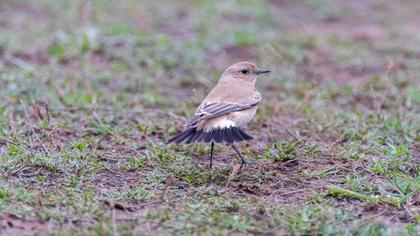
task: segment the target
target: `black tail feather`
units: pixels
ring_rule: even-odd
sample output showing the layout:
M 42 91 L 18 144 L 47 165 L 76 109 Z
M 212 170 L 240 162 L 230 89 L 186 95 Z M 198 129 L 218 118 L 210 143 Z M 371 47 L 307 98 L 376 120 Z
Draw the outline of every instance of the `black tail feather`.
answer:
M 245 140 L 252 140 L 253 138 L 253 137 L 245 133 L 245 132 L 238 128 L 239 132 L 241 133 Z
M 209 132 L 206 132 L 204 139 L 204 142 L 209 143 L 213 138 L 216 131 L 217 133 L 217 130 L 213 130 Z
M 197 141 L 198 137 L 199 138 L 203 131 L 199 130 L 200 131 L 196 131 L 196 133 L 192 139 L 191 138 L 191 142 L 193 142 Z
M 223 130 L 223 135 L 224 141 L 225 141 L 230 144 L 234 142 L 233 136 L 232 136 L 231 132 L 231 128 L 228 128 Z
M 199 136 L 198 137 L 196 141 L 198 142 L 202 142 L 206 134 L 204 131 L 201 131 Z
M 208 132 L 202 130 L 198 130 L 195 128 L 189 128 L 176 135 L 168 140 L 167 143 L 180 143 L 185 141 L 186 145 L 194 142 L 201 142 L 203 141 L 207 143 L 213 142 L 218 143 L 225 142 L 231 144 L 237 142 L 254 139 L 249 135 L 247 134 L 238 127 L 228 127 L 230 128 L 216 129 L 212 130 Z
M 167 141 L 168 145 L 170 143 L 181 143 L 183 141 L 193 133 L 195 132 L 195 128 L 190 128 L 178 134 Z
M 244 138 L 240 133 L 238 130 L 239 129 L 235 127 L 233 128 L 232 128 L 231 132 L 233 137 L 235 141 L 239 142 L 244 140 Z
M 201 131 L 196 131 L 195 129 L 195 133 L 194 131 L 191 135 L 190 134 L 187 140 L 184 142 L 187 144 L 189 144 L 195 140 L 197 136 L 199 136 Z

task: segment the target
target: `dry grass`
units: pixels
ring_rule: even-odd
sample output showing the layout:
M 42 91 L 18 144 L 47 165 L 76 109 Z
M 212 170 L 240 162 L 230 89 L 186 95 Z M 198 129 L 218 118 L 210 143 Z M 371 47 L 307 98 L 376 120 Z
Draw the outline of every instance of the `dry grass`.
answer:
M 403 3 L 376 0 L 362 1 L 252 1 L 118 1 L 46 1 L 1 1 L 0 9 L 0 234 L 106 235 L 207 234 L 348 235 L 416 235 L 420 230 L 419 167 L 420 161 L 420 50 L 420 5 L 414 0 L 408 0 Z M 235 173 L 236 157 L 229 148 L 216 146 L 215 169 L 208 170 L 208 146 L 165 146 L 163 141 L 180 129 L 228 64 L 249 59 L 272 71 L 271 75 L 260 80 L 257 85 L 264 98 L 255 121 L 246 129 L 256 140 L 240 146 L 251 163 L 239 173 Z

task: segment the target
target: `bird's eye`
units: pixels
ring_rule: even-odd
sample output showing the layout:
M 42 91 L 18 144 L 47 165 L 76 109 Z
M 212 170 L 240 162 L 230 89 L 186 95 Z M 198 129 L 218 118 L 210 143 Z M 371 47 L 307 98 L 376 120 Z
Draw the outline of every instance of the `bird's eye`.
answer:
M 242 74 L 247 74 L 248 72 L 248 70 L 246 69 L 244 69 L 242 70 L 241 71 Z

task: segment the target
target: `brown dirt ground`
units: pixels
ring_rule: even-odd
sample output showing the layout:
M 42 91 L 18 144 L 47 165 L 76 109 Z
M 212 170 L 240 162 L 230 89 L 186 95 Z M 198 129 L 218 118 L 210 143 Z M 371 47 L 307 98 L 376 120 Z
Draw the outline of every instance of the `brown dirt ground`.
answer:
M 261 190 L 258 178 L 232 182 L 228 191 L 237 196 L 247 196 L 260 201 L 269 200 L 282 204 L 297 204 L 302 203 L 317 190 L 322 190 L 330 184 L 340 185 L 345 175 L 356 170 L 363 171 L 365 167 L 363 162 L 352 162 L 326 154 L 313 158 L 298 157 L 288 162 L 280 162 L 268 165 L 250 165 L 245 169 L 251 175 L 266 172 L 276 172 L 276 177 L 265 183 L 266 188 Z M 385 27 L 369 17 L 368 13 L 375 7 L 362 1 L 340 1 L 357 12 L 361 16 L 351 21 L 333 19 L 307 20 L 304 10 L 297 8 L 294 1 L 281 0 L 275 2 L 280 14 L 289 15 L 288 30 L 310 35 L 336 35 L 356 41 L 365 41 L 370 44 L 380 43 L 384 36 Z M 297 73 L 310 80 L 314 85 L 318 85 L 327 77 L 343 85 L 365 86 L 374 75 L 389 73 L 389 70 L 397 71 L 406 69 L 405 58 L 395 59 L 390 69 L 390 62 L 385 61 L 379 64 L 369 65 L 365 67 L 344 67 L 336 63 L 334 58 L 330 57 L 328 48 L 319 48 L 305 58 L 303 66 L 297 69 Z M 260 119 L 258 123 L 254 122 L 247 130 L 258 139 L 254 142 L 243 146 L 255 153 L 262 153 L 261 143 L 271 143 L 275 140 L 293 138 L 286 130 L 304 130 L 307 118 L 301 115 L 300 111 L 288 111 L 282 110 L 281 113 L 266 119 Z M 133 186 L 137 185 L 140 179 L 153 170 L 152 164 L 145 167 L 142 172 L 117 170 L 112 168 L 113 162 L 109 157 L 113 155 L 124 156 L 135 155 L 142 150 L 129 150 L 125 144 L 115 144 L 115 140 L 105 139 L 103 144 L 95 152 L 107 160 L 110 170 L 99 174 L 91 182 L 104 187 L 118 187 L 121 181 Z M 410 222 L 412 217 L 407 212 L 398 210 L 385 204 L 375 204 L 351 200 L 331 198 L 332 205 L 350 207 L 359 214 L 376 216 L 387 222 Z M 79 126 L 53 130 L 43 130 L 39 128 L 40 132 L 49 133 L 48 145 L 59 149 L 64 146 L 67 140 L 92 135 L 86 128 L 91 119 L 75 113 L 75 123 Z M 33 221 L 6 214 L 0 216 L 0 228 L 11 235 L 25 231 L 52 230 L 55 226 L 50 222 Z M 236 46 L 230 46 L 209 56 L 207 62 L 215 68 L 221 68 L 229 62 L 237 59 L 258 58 L 257 52 L 251 48 Z M 144 205 L 109 202 L 103 203 L 116 209 L 111 211 L 117 214 L 118 219 L 131 219 L 145 208 L 159 203 L 163 199 L 154 199 Z M 48 58 L 42 51 L 16 53 L 15 56 L 27 62 L 44 65 L 49 63 Z M 223 148 L 216 154 L 215 167 L 234 165 L 236 159 L 229 149 Z M 113 118 L 112 122 L 120 127 L 128 127 L 145 122 L 137 116 L 128 114 L 123 117 Z M 341 137 L 323 137 L 318 134 L 311 134 L 307 141 L 313 141 L 322 148 L 327 148 Z M 173 186 L 167 185 L 168 189 L 162 190 L 162 196 L 169 201 L 175 200 L 166 196 L 190 195 L 188 188 L 178 190 L 175 182 Z M 163 31 L 176 37 L 188 37 L 188 32 L 183 32 L 169 23 L 158 27 Z M 20 11 L 38 18 L 41 14 L 41 20 L 49 21 L 51 16 L 38 10 L 19 7 Z M 380 104 L 370 97 L 357 97 L 357 102 L 371 109 L 377 109 Z M 147 135 L 135 131 L 131 137 L 125 137 L 134 140 L 144 148 L 149 144 Z M 328 173 L 329 179 L 318 179 L 301 176 L 303 171 Z M 106 67 L 109 58 L 97 54 L 90 59 L 100 68 Z M 420 31 L 420 15 L 404 23 L 409 27 Z M 179 97 L 188 97 L 189 88 L 200 86 L 196 84 L 183 84 L 184 90 L 179 91 Z M 24 178 L 25 174 L 41 171 L 34 166 L 14 174 Z M 199 155 L 195 157 L 197 164 L 206 168 L 208 161 L 207 157 Z M 35 109 L 30 112 L 34 119 L 46 118 Z M 77 71 L 80 65 L 66 64 L 65 67 L 72 72 Z M 407 205 L 418 206 L 420 201 L 420 194 Z M 162 130 L 152 134 L 152 139 L 164 137 Z M 378 176 L 370 176 L 372 182 L 381 181 Z M 166 125 L 170 125 L 165 115 L 160 115 Z M 56 112 L 52 118 L 62 116 L 61 112 Z M 54 186 L 52 182 L 47 182 L 44 187 Z M 420 145 L 414 151 L 420 156 Z M 61 111 L 71 116 L 74 111 Z M 180 117 L 178 127 L 181 128 L 183 121 Z M 61 181 L 57 178 L 49 178 L 49 181 Z M 14 9 L 2 8 L 2 11 L 10 11 Z M 395 3 L 383 7 L 392 8 Z M 143 20 L 139 27 L 147 27 L 142 25 L 146 24 Z

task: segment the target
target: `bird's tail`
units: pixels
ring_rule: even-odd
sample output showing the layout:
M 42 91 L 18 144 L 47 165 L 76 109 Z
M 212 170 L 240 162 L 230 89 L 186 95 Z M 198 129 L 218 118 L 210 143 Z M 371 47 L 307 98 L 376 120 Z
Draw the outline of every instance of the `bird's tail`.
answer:
M 185 141 L 186 145 L 187 144 L 195 142 L 200 142 L 204 141 L 206 143 L 214 142 L 217 143 L 225 142 L 230 144 L 236 142 L 253 139 L 250 135 L 247 134 L 238 127 L 233 127 L 218 129 L 216 129 L 206 132 L 202 130 L 197 130 L 196 127 L 192 127 L 185 130 L 171 138 L 167 142 L 167 144 L 174 143 L 180 143 Z
M 193 127 L 185 130 L 171 138 L 167 141 L 167 144 L 174 143 L 180 143 L 187 139 L 188 139 L 187 141 L 191 139 L 198 133 L 195 127 Z

